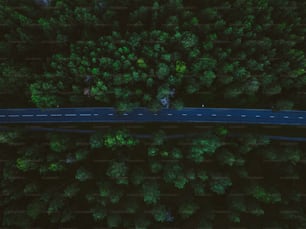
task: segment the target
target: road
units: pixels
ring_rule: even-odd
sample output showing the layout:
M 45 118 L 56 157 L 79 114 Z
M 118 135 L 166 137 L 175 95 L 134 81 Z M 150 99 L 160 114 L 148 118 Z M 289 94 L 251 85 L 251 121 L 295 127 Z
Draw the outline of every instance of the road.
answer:
M 61 108 L 39 109 L 32 108 L 18 109 L 0 109 L 0 124 L 29 123 L 96 123 L 100 122 L 107 123 L 133 123 L 162 122 L 185 123 L 217 123 L 240 124 L 256 124 L 279 125 L 291 125 L 306 126 L 306 111 L 284 111 L 272 112 L 271 110 L 263 109 L 243 109 L 221 108 L 185 108 L 180 110 L 168 109 L 163 109 L 157 112 L 152 112 L 145 108 L 137 108 L 130 112 L 120 114 L 116 113 L 115 108 L 106 107 L 101 108 Z

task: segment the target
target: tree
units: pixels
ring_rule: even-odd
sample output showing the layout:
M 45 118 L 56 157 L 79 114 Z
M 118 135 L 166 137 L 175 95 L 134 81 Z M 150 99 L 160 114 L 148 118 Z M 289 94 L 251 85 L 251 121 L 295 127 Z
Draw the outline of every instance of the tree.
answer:
M 115 149 L 123 146 L 130 147 L 135 146 L 138 142 L 137 140 L 128 135 L 128 133 L 120 130 L 116 132 L 115 133 L 104 136 L 104 146 L 108 148 Z
M 100 133 L 98 132 L 94 134 L 90 137 L 90 145 L 92 149 L 100 148 L 103 147 L 104 143 L 103 139 L 103 135 Z
M 225 194 L 227 188 L 228 189 L 231 185 L 232 187 L 232 182 L 230 178 L 228 177 L 213 176 L 210 182 L 210 187 L 211 191 L 217 194 L 222 195 L 220 194 Z
M 0 133 L 0 143 L 9 144 L 13 144 L 17 140 L 20 135 L 21 134 L 15 131 L 3 131 L 1 132 Z
M 167 64 L 163 63 L 160 63 L 157 67 L 157 69 L 156 74 L 159 79 L 164 79 L 169 75 L 170 71 L 169 66 L 168 68 Z
M 31 202 L 27 205 L 27 215 L 33 219 L 37 219 L 39 215 L 43 214 L 45 210 L 45 204 L 41 201 L 37 199 Z
M 106 174 L 110 177 L 116 179 L 116 182 L 119 183 L 124 184 L 128 184 L 128 180 L 124 178 L 126 175 L 128 171 L 128 168 L 125 162 L 117 162 L 115 161 L 111 163 L 107 170 Z
M 74 183 L 72 184 L 67 186 L 64 191 L 64 196 L 68 198 L 72 198 L 77 195 L 80 190 L 80 189 L 76 183 Z
M 144 202 L 148 204 L 156 204 L 159 200 L 160 196 L 160 192 L 158 184 L 155 182 L 145 182 L 142 186 L 142 188 L 144 196 Z
M 282 110 L 290 110 L 294 107 L 294 103 L 292 101 L 288 100 L 281 100 L 277 102 L 275 106 L 277 108 L 275 109 Z
M 80 168 L 76 171 L 75 178 L 76 179 L 82 182 L 86 181 L 92 178 L 92 174 L 86 169 L 82 167 Z
M 249 187 L 249 193 L 256 199 L 262 202 L 267 203 L 274 203 L 281 202 L 282 199 L 280 193 L 273 191 L 275 192 L 269 192 L 265 190 L 262 186 L 256 185 L 254 186 Z
M 159 161 L 155 160 L 151 161 L 150 160 L 149 165 L 150 169 L 152 173 L 158 173 L 162 170 L 163 166 L 162 165 Z
M 216 155 L 218 160 L 220 164 L 231 166 L 233 166 L 235 164 L 236 158 L 231 152 L 226 149 L 223 149 L 219 151 L 217 155 Z
M 107 212 L 105 208 L 101 206 L 96 206 L 96 207 L 91 209 L 93 219 L 95 220 L 93 221 L 101 221 L 107 216 Z
M 216 149 L 221 146 L 221 143 L 218 138 L 212 136 L 211 138 L 205 137 L 204 139 L 200 138 L 193 140 L 191 149 L 190 150 L 187 156 L 187 158 L 197 163 L 203 162 L 205 154 L 210 156 L 214 154 Z
M 56 95 L 57 93 L 58 88 L 48 83 L 32 83 L 30 87 L 32 97 L 31 95 L 32 102 L 38 107 L 41 108 L 49 108 L 56 107 L 59 103 L 60 105 L 60 100 L 58 96 Z
M 199 208 L 199 206 L 193 201 L 187 200 L 189 201 L 184 201 L 180 206 L 178 210 L 179 215 L 184 219 L 186 219 L 192 216 Z
M 32 170 L 36 167 L 35 162 L 32 161 L 32 160 L 24 158 L 18 158 L 16 161 L 16 167 L 20 170 L 24 172 L 27 171 Z
M 54 134 L 50 136 L 50 148 L 52 151 L 60 153 L 61 152 L 65 152 L 63 151 L 67 150 L 69 141 L 68 140 L 65 136 Z
M 165 206 L 163 205 L 155 205 L 152 210 L 152 214 L 154 218 L 157 222 L 165 222 L 167 215 L 167 211 Z

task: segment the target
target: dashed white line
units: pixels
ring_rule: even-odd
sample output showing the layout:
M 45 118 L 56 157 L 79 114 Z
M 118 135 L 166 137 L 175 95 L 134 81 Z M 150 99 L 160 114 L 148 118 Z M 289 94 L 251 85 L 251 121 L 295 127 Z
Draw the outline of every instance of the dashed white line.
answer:
M 197 116 L 202 116 L 202 114 L 197 114 Z
M 241 117 L 246 117 L 246 115 L 241 115 Z
M 65 114 L 65 116 L 76 116 L 76 114 Z
M 8 117 L 19 117 L 19 115 L 8 115 Z
M 91 114 L 80 114 L 80 116 L 91 116 Z
M 159 114 L 155 113 L 152 115 L 156 116 Z
M 288 118 L 288 116 L 283 116 L 283 118 Z
M 231 117 L 232 115 L 231 114 L 227 114 L 227 117 Z
M 107 115 L 112 116 L 113 116 L 113 113 L 110 113 Z
M 211 114 L 211 116 L 216 117 L 216 114 Z
M 50 116 L 55 117 L 59 117 L 63 115 L 61 114 L 51 114 Z
M 274 118 L 276 116 L 269 116 L 270 118 Z
M 262 117 L 259 115 L 254 116 L 257 118 Z
M 122 114 L 125 116 L 126 116 L 129 114 L 127 113 Z
M 168 116 L 172 116 L 174 114 L 168 113 Z
M 139 116 L 140 116 L 144 115 L 141 113 L 136 114 Z
M 94 116 L 98 116 L 100 114 L 94 114 Z
M 49 115 L 44 114 L 38 114 L 35 116 L 40 117 L 45 117 Z
M 299 119 L 303 119 L 303 117 L 298 117 Z
M 0 117 L 6 117 L 6 115 L 0 115 Z
M 182 116 L 187 116 L 187 114 L 183 113 Z

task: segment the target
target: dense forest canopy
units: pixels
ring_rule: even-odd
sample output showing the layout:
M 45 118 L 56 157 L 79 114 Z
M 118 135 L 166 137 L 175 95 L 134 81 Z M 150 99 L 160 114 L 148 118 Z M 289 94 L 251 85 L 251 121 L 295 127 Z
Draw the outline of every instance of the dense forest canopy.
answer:
M 92 0 L 0 0 L 0 104 L 1 108 L 22 107 L 71 107 L 114 106 L 120 111 L 126 111 L 141 105 L 156 111 L 164 106 L 179 109 L 185 106 L 234 107 L 290 109 L 305 109 L 306 100 L 305 45 L 306 4 L 301 1 L 281 0 L 204 0 Z M 149 228 L 175 227 L 184 228 L 222 228 L 237 227 L 260 228 L 306 228 L 305 201 L 305 143 L 291 143 L 271 140 L 251 132 L 247 126 L 243 136 L 236 138 L 229 137 L 229 128 L 217 125 L 209 129 L 190 127 L 183 129 L 181 137 L 174 139 L 169 138 L 170 128 L 163 130 L 156 126 L 143 129 L 153 136 L 148 139 L 138 138 L 142 133 L 138 128 L 113 127 L 103 131 L 87 124 L 86 128 L 97 130 L 94 134 L 66 133 L 47 133 L 27 132 L 19 126 L 14 131 L 0 131 L 0 196 L 0 219 L 2 227 L 19 228 L 41 227 L 46 228 L 70 227 Z M 193 135 L 183 135 L 189 131 Z
M 296 1 L 263 0 L 259 1 L 184 1 L 180 0 L 158 1 L 109 1 L 105 0 L 83 1 L 54 0 L 43 6 L 32 1 L 9 1 L 1 0 L 1 39 L 0 46 L 2 62 L 1 67 L 1 87 L 7 96 L 23 93 L 26 97 L 21 100 L 13 100 L 11 106 L 22 106 L 26 101 L 29 106 L 43 107 L 70 106 L 114 106 L 121 110 L 128 110 L 136 106 L 147 106 L 153 109 L 161 108 L 160 99 L 169 96 L 170 90 L 175 89 L 176 93 L 171 99 L 171 107 L 198 106 L 203 103 L 216 107 L 269 107 L 273 105 L 282 109 L 303 108 L 305 100 L 305 88 L 306 84 L 304 47 L 305 26 L 305 8 L 303 3 Z M 91 79 L 90 84 L 85 80 L 89 75 Z M 10 106 L 4 102 L 2 106 Z

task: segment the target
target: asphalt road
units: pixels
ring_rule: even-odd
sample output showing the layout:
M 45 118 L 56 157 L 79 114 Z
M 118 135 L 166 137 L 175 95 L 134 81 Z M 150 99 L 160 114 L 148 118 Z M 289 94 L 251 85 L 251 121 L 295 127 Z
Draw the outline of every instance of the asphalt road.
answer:
M 186 108 L 179 110 L 167 109 L 163 109 L 157 112 L 152 112 L 145 108 L 137 108 L 130 112 L 120 114 L 116 112 L 114 108 L 106 107 L 102 108 L 61 108 L 39 109 L 30 108 L 20 109 L 0 109 L 0 124 L 21 123 L 93 123 L 97 122 L 108 123 L 133 123 L 162 122 L 185 123 L 219 123 L 242 124 L 257 124 L 280 125 L 293 125 L 306 126 L 306 111 L 284 111 L 272 112 L 272 110 L 262 109 L 243 109 L 221 108 Z

